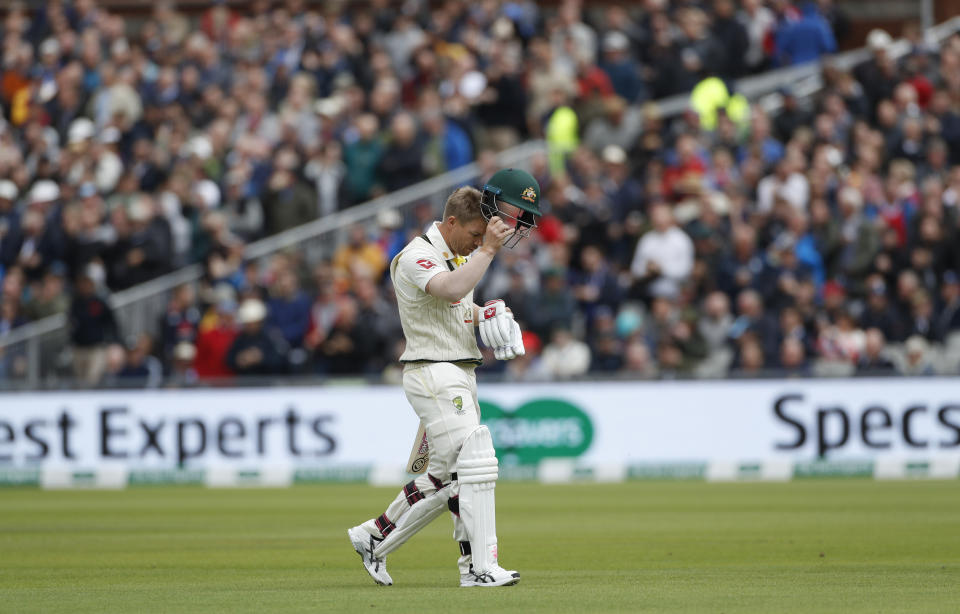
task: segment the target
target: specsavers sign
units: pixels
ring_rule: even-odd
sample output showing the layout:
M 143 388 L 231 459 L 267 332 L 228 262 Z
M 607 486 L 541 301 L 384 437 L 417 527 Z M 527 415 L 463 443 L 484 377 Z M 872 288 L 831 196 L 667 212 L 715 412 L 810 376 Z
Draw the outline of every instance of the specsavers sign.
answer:
M 960 457 L 960 381 L 944 378 L 706 382 L 576 383 L 542 385 L 481 385 L 482 420 L 490 426 L 500 458 L 509 464 L 532 464 L 551 459 L 572 459 L 592 465 L 612 464 L 733 461 L 793 461 Z M 399 387 L 319 387 L 177 391 L 120 391 L 0 395 L 0 468 L 64 468 L 185 469 L 218 467 L 255 468 L 286 467 L 294 469 L 401 465 L 408 456 L 418 422 Z

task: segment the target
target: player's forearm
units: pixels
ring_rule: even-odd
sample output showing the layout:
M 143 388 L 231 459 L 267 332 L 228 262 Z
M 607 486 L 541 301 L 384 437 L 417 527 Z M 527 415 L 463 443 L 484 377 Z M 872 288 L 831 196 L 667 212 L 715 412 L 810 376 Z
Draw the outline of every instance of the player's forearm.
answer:
M 426 291 L 434 296 L 450 302 L 456 302 L 460 300 L 475 287 L 487 270 L 493 258 L 493 253 L 480 248 L 470 259 L 467 263 L 453 271 L 436 275 L 427 285 Z

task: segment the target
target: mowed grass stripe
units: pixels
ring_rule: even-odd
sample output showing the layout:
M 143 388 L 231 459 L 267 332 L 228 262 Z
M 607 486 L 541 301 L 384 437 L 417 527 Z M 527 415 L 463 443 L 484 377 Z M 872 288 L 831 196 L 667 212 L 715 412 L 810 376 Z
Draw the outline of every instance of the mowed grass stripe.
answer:
M 778 483 L 633 482 L 621 484 L 550 485 L 507 483 L 497 486 L 502 563 L 522 572 L 520 586 L 490 590 L 457 588 L 456 550 L 449 519 L 440 518 L 388 560 L 395 587 L 375 587 L 345 537 L 345 528 L 380 512 L 396 491 L 359 485 L 315 485 L 273 490 L 211 490 L 195 487 L 154 487 L 102 492 L 9 489 L 0 494 L 0 611 L 7 612 L 587 612 L 956 612 L 960 597 L 960 481 L 879 481 L 826 479 Z

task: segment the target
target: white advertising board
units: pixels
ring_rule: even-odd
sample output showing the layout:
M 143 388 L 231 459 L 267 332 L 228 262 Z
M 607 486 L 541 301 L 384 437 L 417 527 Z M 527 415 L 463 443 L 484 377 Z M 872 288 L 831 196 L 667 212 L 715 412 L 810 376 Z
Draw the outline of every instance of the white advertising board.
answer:
M 775 380 L 768 381 L 555 383 L 547 385 L 480 385 L 484 420 L 490 424 L 499 454 L 507 464 L 548 465 L 557 460 L 598 467 L 669 463 L 714 463 L 711 471 L 723 473 L 724 463 L 793 463 L 819 460 L 885 463 L 916 459 L 952 462 L 960 457 L 960 380 L 952 378 L 923 379 Z M 399 387 L 293 387 L 283 388 L 0 394 L 0 470 L 40 469 L 112 471 L 253 469 L 258 471 L 400 466 L 406 459 L 418 424 Z

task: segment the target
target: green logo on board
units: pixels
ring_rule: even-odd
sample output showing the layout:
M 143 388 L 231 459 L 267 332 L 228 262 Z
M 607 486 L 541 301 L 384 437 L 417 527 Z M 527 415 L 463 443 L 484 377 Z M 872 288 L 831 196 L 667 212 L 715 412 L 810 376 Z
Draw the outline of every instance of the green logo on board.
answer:
M 593 437 L 593 425 L 588 415 L 579 408 L 565 400 L 555 399 L 538 399 L 522 405 L 510 412 L 489 401 L 480 401 L 482 422 L 490 428 L 498 457 L 505 462 L 524 464 L 536 463 L 545 458 L 578 457 L 590 447 Z

